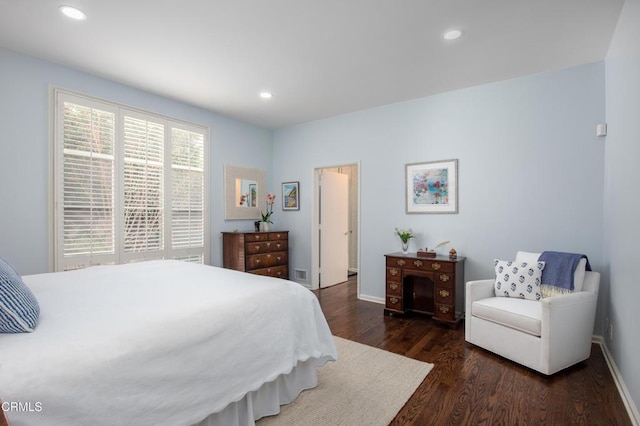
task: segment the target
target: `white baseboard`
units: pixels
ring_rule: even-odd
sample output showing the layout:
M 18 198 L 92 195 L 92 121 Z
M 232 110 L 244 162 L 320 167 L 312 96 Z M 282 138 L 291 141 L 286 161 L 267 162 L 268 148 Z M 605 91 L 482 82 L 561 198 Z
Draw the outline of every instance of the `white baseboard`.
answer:
M 640 426 L 640 414 L 626 386 L 612 355 L 609 350 L 603 337 L 601 336 L 593 336 L 593 342 L 599 344 L 601 347 L 606 361 L 610 370 L 615 383 L 633 425 Z
M 377 297 L 366 295 L 361 294 L 356 297 L 360 300 L 377 303 L 380 304 L 385 304 L 386 302 L 384 298 Z

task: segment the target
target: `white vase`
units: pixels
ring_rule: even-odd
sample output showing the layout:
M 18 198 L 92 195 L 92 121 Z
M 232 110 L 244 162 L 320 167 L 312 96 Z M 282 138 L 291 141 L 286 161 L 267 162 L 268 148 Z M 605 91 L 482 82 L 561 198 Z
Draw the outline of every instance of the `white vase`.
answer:
M 409 245 L 409 241 L 406 242 L 402 241 L 402 252 L 405 254 L 409 253 L 408 252 Z
M 270 223 L 268 222 L 261 222 L 262 226 L 262 231 L 267 232 L 270 230 Z

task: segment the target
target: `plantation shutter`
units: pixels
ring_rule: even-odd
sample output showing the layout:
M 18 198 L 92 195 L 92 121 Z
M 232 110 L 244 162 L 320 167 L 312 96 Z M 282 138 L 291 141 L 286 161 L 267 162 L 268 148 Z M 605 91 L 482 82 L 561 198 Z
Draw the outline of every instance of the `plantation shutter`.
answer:
M 201 263 L 209 263 L 208 198 L 208 133 L 206 129 L 58 90 L 54 90 L 55 103 L 54 134 L 54 270 L 66 270 L 101 264 L 112 264 L 151 259 L 177 259 Z
M 126 260 L 161 258 L 164 245 L 164 162 L 165 125 L 136 116 L 126 111 L 123 122 L 124 161 L 123 180 L 123 213 L 124 221 L 123 248 Z M 157 252 L 153 256 L 148 252 Z
M 204 135 L 200 132 L 196 132 L 183 128 L 171 127 L 171 169 L 172 175 L 171 198 L 171 244 L 176 257 L 196 262 L 201 253 L 205 240 L 205 221 L 204 188 L 205 184 L 204 171 Z
M 58 242 L 62 256 L 58 265 L 59 270 L 86 266 L 92 263 L 113 263 L 115 252 L 115 219 L 114 202 L 115 176 L 114 149 L 116 113 L 103 105 L 82 105 L 62 99 L 62 122 L 59 130 L 62 134 L 61 166 L 61 183 L 63 195 L 59 201 L 59 207 L 62 211 L 60 235 Z

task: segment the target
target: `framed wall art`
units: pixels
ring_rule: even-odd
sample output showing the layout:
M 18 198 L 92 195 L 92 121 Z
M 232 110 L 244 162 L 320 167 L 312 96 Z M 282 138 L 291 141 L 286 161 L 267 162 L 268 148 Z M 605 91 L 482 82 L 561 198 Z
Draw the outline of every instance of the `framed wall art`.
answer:
M 248 205 L 250 207 L 257 207 L 257 184 L 249 184 Z
M 289 210 L 300 210 L 299 199 L 299 182 L 282 182 L 282 209 L 286 211 Z
M 458 188 L 457 159 L 406 164 L 406 213 L 458 213 Z

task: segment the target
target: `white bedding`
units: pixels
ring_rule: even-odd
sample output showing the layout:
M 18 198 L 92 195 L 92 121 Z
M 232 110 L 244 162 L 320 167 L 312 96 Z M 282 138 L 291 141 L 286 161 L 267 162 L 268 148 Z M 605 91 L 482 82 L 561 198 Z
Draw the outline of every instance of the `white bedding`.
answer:
M 338 358 L 331 334 L 316 297 L 308 290 L 296 283 L 219 268 L 165 260 L 114 266 L 99 266 L 71 272 L 31 275 L 22 278 L 38 299 L 41 309 L 40 321 L 34 333 L 0 335 L 0 399 L 32 404 L 32 411 L 11 411 L 7 413 L 13 426 L 45 424 L 194 424 L 263 385 L 292 370 L 299 361 L 317 359 L 317 366 Z

